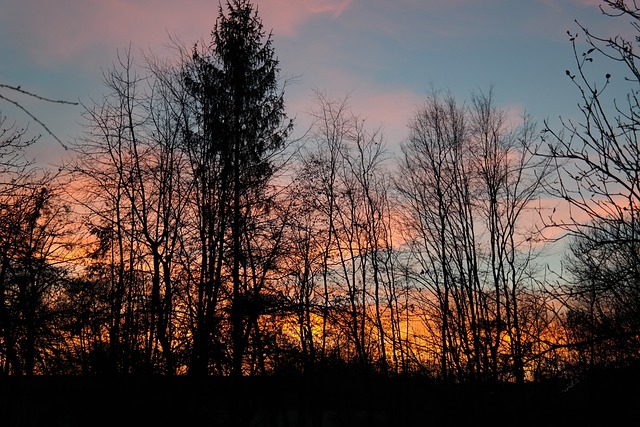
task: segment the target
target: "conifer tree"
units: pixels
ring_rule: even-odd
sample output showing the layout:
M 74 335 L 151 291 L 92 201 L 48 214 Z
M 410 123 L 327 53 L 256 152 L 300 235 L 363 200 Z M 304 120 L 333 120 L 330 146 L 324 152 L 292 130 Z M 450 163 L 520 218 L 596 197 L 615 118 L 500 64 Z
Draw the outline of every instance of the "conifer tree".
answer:
M 267 186 L 274 173 L 274 156 L 283 149 L 292 125 L 285 112 L 283 88 L 279 84 L 279 61 L 275 56 L 271 34 L 266 34 L 256 8 L 249 0 L 229 0 L 224 8 L 220 5 L 218 18 L 212 33 L 212 42 L 208 49 L 194 49 L 190 71 L 185 76 L 186 86 L 196 102 L 198 123 L 197 134 L 188 134 L 189 148 L 194 162 L 200 202 L 203 273 L 199 323 L 193 350 L 200 367 L 192 366 L 195 371 L 206 369 L 209 342 L 216 344 L 214 318 L 220 318 L 215 313 L 220 307 L 221 292 L 230 295 L 228 303 L 231 359 L 230 371 L 234 374 L 241 374 L 243 357 L 254 315 L 248 308 L 260 293 L 251 282 L 247 261 L 252 251 L 250 234 L 256 227 L 256 215 L 268 201 Z

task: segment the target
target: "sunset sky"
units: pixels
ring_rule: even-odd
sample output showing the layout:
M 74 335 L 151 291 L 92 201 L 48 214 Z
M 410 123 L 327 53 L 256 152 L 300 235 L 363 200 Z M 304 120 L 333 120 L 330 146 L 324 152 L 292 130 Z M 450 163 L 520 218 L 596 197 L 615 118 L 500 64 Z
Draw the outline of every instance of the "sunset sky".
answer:
M 565 69 L 576 69 L 567 31 L 577 32 L 576 20 L 598 33 L 607 36 L 624 33 L 623 21 L 603 16 L 595 0 L 257 0 L 258 9 L 266 30 L 272 30 L 275 50 L 280 62 L 282 77 L 295 79 L 286 91 L 288 114 L 297 118 L 299 132 L 308 122 L 305 112 L 312 106 L 312 88 L 324 90 L 331 96 L 341 97 L 349 93 L 353 110 L 364 118 L 371 127 L 381 126 L 392 150 L 405 138 L 407 121 L 432 87 L 450 91 L 461 101 L 468 100 L 471 92 L 485 91 L 493 84 L 496 102 L 514 121 L 526 110 L 541 125 L 545 118 L 555 122 L 558 116 L 569 117 L 577 114 L 578 93 L 565 74 Z M 102 75 L 116 60 L 116 54 L 131 45 L 133 54 L 138 57 L 141 50 L 151 50 L 161 57 L 171 54 L 164 46 L 172 36 L 189 46 L 201 39 L 208 40 L 216 18 L 218 2 L 213 0 L 1 0 L 0 27 L 0 83 L 15 85 L 47 97 L 89 103 L 103 94 Z M 1 94 L 20 102 L 48 125 L 63 141 L 76 138 L 81 134 L 80 119 L 81 107 L 34 102 L 2 89 Z M 59 145 L 33 122 L 29 127 L 33 134 L 44 133 L 35 152 L 41 162 L 64 154 Z M 24 125 L 29 119 L 5 102 L 0 102 L 2 113 Z M 600 60 L 595 75 L 611 72 L 610 65 Z

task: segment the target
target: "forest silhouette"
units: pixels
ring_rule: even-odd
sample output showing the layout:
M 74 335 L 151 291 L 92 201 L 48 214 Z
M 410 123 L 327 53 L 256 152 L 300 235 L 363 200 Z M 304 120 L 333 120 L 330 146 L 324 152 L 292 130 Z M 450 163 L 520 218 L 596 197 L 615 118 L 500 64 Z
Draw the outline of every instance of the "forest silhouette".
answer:
M 569 38 L 575 54 L 575 71 L 567 70 L 568 83 L 577 86 L 579 121 L 564 120 L 558 130 L 527 115 L 515 127 L 494 100 L 491 87 L 462 102 L 446 91 L 433 89 L 408 120 L 408 133 L 397 156 L 388 151 L 384 135 L 351 109 L 348 97 L 336 98 L 321 89 L 313 93 L 312 126 L 299 138 L 293 138 L 295 123 L 286 113 L 284 81 L 271 34 L 265 31 L 256 7 L 250 0 L 230 0 L 221 4 L 210 40 L 187 47 L 176 44 L 169 59 L 147 54 L 139 63 L 130 50 L 121 51 L 116 64 L 103 75 L 107 96 L 82 106 L 85 131 L 80 141 L 62 142 L 73 155 L 56 170 L 40 169 L 26 159 L 25 150 L 38 141 L 3 118 L 0 124 L 0 421 L 1 425 L 83 425 L 96 416 L 98 423 L 168 424 L 344 426 L 464 425 L 481 420 L 490 425 L 595 425 L 638 416 L 638 364 L 640 356 L 640 156 L 635 39 L 603 38 L 583 27 Z M 626 1 L 603 1 L 603 14 L 640 24 L 640 9 Z M 595 59 L 624 64 L 630 76 L 591 76 L 589 66 Z M 561 271 L 549 266 L 545 251 L 558 240 L 565 242 Z M 610 100 L 609 86 L 628 85 L 626 100 Z M 590 46 L 583 53 L 577 39 Z

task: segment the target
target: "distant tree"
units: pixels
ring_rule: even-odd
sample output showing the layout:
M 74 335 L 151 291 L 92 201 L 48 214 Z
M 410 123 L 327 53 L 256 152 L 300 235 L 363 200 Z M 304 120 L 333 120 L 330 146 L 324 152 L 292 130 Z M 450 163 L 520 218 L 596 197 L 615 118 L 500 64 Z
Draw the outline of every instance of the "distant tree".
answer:
M 52 351 L 61 343 L 61 337 L 54 332 L 55 324 L 51 295 L 61 292 L 67 279 L 66 269 L 61 267 L 65 243 L 62 239 L 69 219 L 67 208 L 60 200 L 54 177 L 49 172 L 35 169 L 33 160 L 25 158 L 25 150 L 37 142 L 41 137 L 27 137 L 28 128 L 18 128 L 16 122 L 11 122 L 0 111 L 0 344 L 0 372 L 7 374 L 33 374 L 50 372 Z M 14 96 L 24 96 L 51 103 L 78 105 L 74 102 L 52 99 L 27 91 L 21 87 L 0 83 L 0 100 L 18 109 L 39 125 L 62 146 L 67 147 L 48 127 Z
M 570 277 L 567 287 L 571 295 L 570 309 L 567 315 L 568 329 L 572 338 L 571 343 L 579 360 L 579 364 L 584 367 L 603 366 L 621 366 L 637 362 L 640 349 L 640 341 L 638 334 L 640 327 L 640 245 L 632 238 L 637 232 L 629 229 L 639 225 L 624 222 L 617 225 L 617 229 L 611 229 L 611 225 L 600 226 L 607 231 L 601 231 L 597 226 L 589 230 L 587 236 L 576 236 L 570 243 L 565 265 Z
M 46 329 L 44 324 L 46 292 L 55 280 L 55 268 L 51 265 L 50 251 L 57 238 L 54 234 L 58 232 L 56 223 L 61 219 L 55 215 L 51 202 L 53 196 L 47 184 L 33 167 L 33 162 L 25 157 L 25 149 L 34 144 L 39 138 L 27 138 L 27 129 L 17 128 L 15 123 L 9 122 L 6 116 L 0 115 L 0 372 L 7 374 L 37 374 L 36 362 L 39 357 L 40 334 Z
M 57 199 L 57 195 L 48 188 L 31 183 L 20 188 L 9 197 L 3 196 L 0 200 L 0 303 L 0 333 L 2 337 L 0 351 L 1 371 L 8 374 L 27 375 L 42 373 L 51 373 L 51 356 L 62 340 L 55 332 L 56 327 L 53 298 L 64 290 L 67 276 L 63 261 L 67 252 L 63 238 L 67 232 L 66 223 L 68 216 L 68 209 Z
M 106 288 L 106 316 L 101 318 L 102 323 L 100 329 L 106 330 L 105 337 L 96 340 L 96 351 L 102 353 L 99 370 L 103 372 L 124 373 L 142 369 L 139 353 L 147 347 L 142 344 L 145 336 L 151 336 L 146 328 L 147 322 L 143 320 L 148 309 L 146 305 L 146 291 L 142 277 L 135 272 L 143 270 L 140 262 L 145 256 L 140 244 L 139 222 L 135 212 L 142 202 L 139 197 L 141 175 L 136 167 L 138 149 L 142 151 L 143 122 L 147 119 L 141 98 L 142 80 L 136 73 L 130 53 L 126 52 L 115 66 L 104 75 L 104 83 L 109 92 L 102 100 L 84 106 L 87 132 L 72 148 L 76 155 L 66 166 L 72 179 L 68 188 L 68 197 L 74 200 L 86 223 L 86 237 L 92 244 L 86 251 L 85 265 L 87 273 L 82 279 L 94 282 L 95 289 Z
M 532 358 L 524 349 L 532 343 L 526 337 L 531 336 L 529 323 L 534 320 L 524 315 L 529 309 L 525 295 L 537 291 L 531 288 L 531 274 L 535 269 L 534 262 L 540 237 L 531 225 L 531 216 L 535 211 L 533 204 L 543 192 L 542 182 L 549 173 L 549 160 L 537 158 L 534 154 L 540 143 L 536 127 L 530 116 L 525 115 L 521 124 L 517 127 L 507 122 L 506 113 L 494 105 L 493 94 L 491 89 L 488 93 L 475 94 L 472 98 L 470 121 L 474 167 L 479 179 L 479 218 L 484 221 L 488 237 L 486 279 L 492 285 L 491 298 L 496 305 L 495 314 L 495 336 L 489 350 L 493 372 L 510 373 L 519 384 L 525 381 L 525 360 Z M 500 367 L 500 358 L 509 360 L 508 367 Z M 508 353 L 501 357 L 498 355 L 504 351 Z

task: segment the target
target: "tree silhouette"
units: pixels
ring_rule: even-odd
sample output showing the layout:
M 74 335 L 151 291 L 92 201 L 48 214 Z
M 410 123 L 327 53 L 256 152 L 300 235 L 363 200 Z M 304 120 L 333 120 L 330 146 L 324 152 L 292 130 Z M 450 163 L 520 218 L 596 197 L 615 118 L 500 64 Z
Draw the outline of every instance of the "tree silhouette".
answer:
M 594 226 L 587 235 L 574 237 L 569 246 L 569 252 L 566 258 L 566 268 L 570 275 L 567 287 L 572 296 L 567 320 L 572 339 L 572 344 L 576 347 L 580 368 L 591 368 L 599 366 L 624 366 L 634 362 L 640 346 L 636 332 L 640 329 L 640 247 L 633 237 L 637 233 L 629 228 L 638 225 L 624 222 L 617 225 L 617 230 L 612 230 L 609 224 L 601 226 L 606 232 Z
M 572 34 L 578 71 L 567 73 L 582 97 L 583 124 L 566 121 L 558 132 L 545 125 L 546 152 L 541 151 L 535 126 L 528 116 L 514 126 L 489 93 L 473 94 L 468 105 L 434 90 L 408 123 L 408 135 L 397 164 L 386 150 L 382 128 L 372 128 L 342 100 L 314 91 L 313 125 L 295 154 L 290 138 L 293 124 L 285 112 L 284 89 L 271 35 L 264 32 L 257 8 L 249 0 L 230 0 L 220 5 L 210 40 L 188 48 L 177 46 L 177 55 L 165 60 L 146 54 L 140 66 L 127 49 L 103 76 L 107 95 L 83 107 L 87 125 L 85 136 L 69 146 L 74 156 L 57 177 L 31 168 L 23 150 L 36 141 L 3 119 L 0 128 L 0 374 L 152 374 L 193 376 L 183 384 L 219 382 L 230 395 L 210 400 L 237 421 L 249 422 L 264 402 L 279 406 L 266 415 L 285 418 L 292 408 L 275 393 L 245 389 L 243 375 L 261 376 L 267 386 L 292 373 L 294 406 L 319 421 L 323 413 L 310 409 L 316 398 L 325 407 L 333 406 L 333 393 L 352 407 L 364 408 L 370 421 L 376 406 L 384 406 L 371 385 L 406 376 L 414 379 L 506 387 L 523 390 L 527 381 L 562 380 L 586 367 L 637 363 L 638 297 L 638 216 L 637 77 L 632 46 L 621 38 L 601 39 L 582 28 L 590 46 L 582 55 Z M 586 215 L 587 220 L 541 216 L 547 226 L 573 232 L 564 286 L 550 289 L 535 264 L 541 237 L 529 217 L 543 182 L 550 193 Z M 604 85 L 590 84 L 590 63 L 605 58 L 628 67 L 629 95 L 623 104 L 603 98 L 619 80 L 617 71 L 600 76 Z M 627 2 L 605 2 L 625 17 L 639 18 Z M 406 407 L 412 400 L 405 394 L 383 411 Z M 0 89 L 21 92 L 22 88 L 3 85 Z M 179 402 L 203 402 L 186 395 Z
M 262 214 L 268 214 L 268 184 L 274 173 L 275 158 L 283 149 L 292 126 L 285 113 L 283 92 L 278 81 L 278 62 L 273 49 L 271 35 L 266 36 L 254 5 L 246 0 L 226 1 L 226 8 L 220 7 L 210 46 L 203 50 L 193 49 L 193 67 L 184 76 L 188 89 L 193 97 L 198 129 L 188 133 L 187 142 L 202 199 L 201 205 L 203 245 L 209 248 L 202 252 L 213 258 L 203 261 L 202 295 L 208 300 L 201 302 L 202 311 L 194 344 L 196 349 L 192 372 L 205 373 L 208 356 L 206 348 L 212 330 L 208 320 L 216 310 L 221 287 L 226 285 L 222 276 L 225 271 L 231 283 L 230 296 L 231 373 L 241 375 L 249 337 L 254 331 L 257 313 L 252 307 L 257 305 L 272 263 L 255 259 Z
M 520 306 L 527 291 L 527 278 L 531 273 L 534 252 L 530 242 L 537 237 L 523 222 L 524 215 L 541 190 L 541 179 L 546 174 L 547 161 L 540 161 L 531 155 L 536 139 L 530 119 L 526 117 L 521 126 L 508 130 L 503 112 L 494 106 L 491 94 L 474 95 L 471 108 L 467 108 L 449 94 L 443 96 L 434 90 L 409 124 L 409 138 L 402 146 L 402 155 L 396 181 L 403 209 L 404 238 L 407 243 L 406 270 L 412 281 L 412 294 L 425 328 L 429 362 L 438 367 L 438 376 L 445 380 L 462 381 L 466 379 L 495 381 L 513 377 L 518 383 L 525 380 L 525 359 L 532 357 L 524 354 L 526 322 L 521 317 L 527 308 Z
M 570 269 L 578 283 L 567 282 L 567 288 L 557 289 L 558 296 L 575 295 L 575 298 L 563 299 L 570 308 L 574 330 L 580 335 L 585 332 L 577 318 L 584 312 L 585 288 L 590 290 L 592 309 L 599 306 L 605 311 L 618 312 L 620 301 L 609 299 L 610 292 L 635 293 L 638 286 L 637 279 L 616 280 L 619 274 L 632 267 L 613 260 L 618 257 L 635 259 L 640 239 L 638 224 L 640 217 L 640 144 L 636 135 L 640 120 L 640 104 L 638 96 L 640 77 L 634 45 L 638 40 L 629 40 L 622 36 L 600 37 L 578 23 L 580 31 L 575 34 L 568 32 L 573 48 L 576 71 L 567 70 L 566 74 L 578 91 L 580 98 L 579 108 L 580 120 L 561 119 L 560 129 L 554 129 L 546 122 L 543 137 L 548 146 L 546 151 L 538 153 L 553 160 L 557 172 L 546 184 L 547 191 L 567 205 L 569 214 L 562 216 L 561 210 L 555 211 L 545 219 L 547 226 L 559 229 L 574 237 L 571 247 Z M 632 27 L 636 32 L 640 31 L 640 10 L 635 2 L 605 0 L 601 9 L 603 13 L 615 19 L 630 18 Z M 604 61 L 617 70 L 593 77 L 591 66 L 598 61 Z M 626 96 L 617 99 L 609 93 L 617 87 L 626 92 Z M 580 50 L 578 42 L 583 37 L 587 45 L 585 52 Z M 638 314 L 632 305 L 626 315 L 634 317 Z M 617 328 L 611 328 L 611 335 L 618 334 Z M 607 292 L 597 292 L 604 286 Z M 628 322 L 635 324 L 636 320 L 629 318 Z M 590 308 L 586 313 L 595 314 Z

